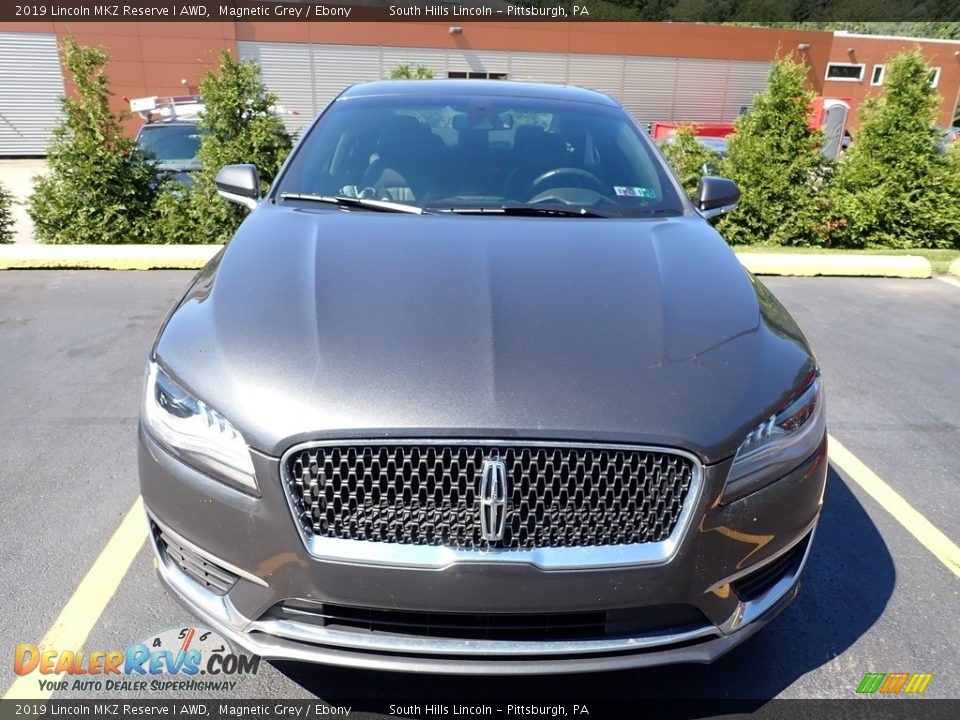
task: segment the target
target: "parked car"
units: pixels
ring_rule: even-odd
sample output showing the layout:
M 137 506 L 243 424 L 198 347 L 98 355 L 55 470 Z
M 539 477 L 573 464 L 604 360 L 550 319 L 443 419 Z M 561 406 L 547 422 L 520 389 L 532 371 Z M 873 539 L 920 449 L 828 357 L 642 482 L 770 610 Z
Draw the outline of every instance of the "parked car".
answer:
M 244 649 L 265 657 L 389 670 L 495 674 L 571 672 L 714 660 L 755 633 L 795 597 L 820 513 L 827 469 L 824 398 L 818 364 L 801 331 L 775 297 L 743 268 L 707 218 L 733 210 L 740 192 L 730 180 L 704 176 L 694 205 L 637 123 L 607 95 L 569 87 L 505 82 L 432 80 L 360 84 L 345 90 L 306 131 L 264 198 L 253 165 L 225 166 L 216 180 L 222 196 L 253 209 L 234 237 L 199 274 L 168 316 L 149 355 L 139 437 L 140 483 L 161 580 L 201 621 Z
M 941 152 L 946 153 L 950 146 L 960 140 L 960 127 L 949 127 L 945 128 L 937 128 L 940 135 L 940 145 L 939 145 Z
M 698 135 L 696 139 L 698 143 L 715 152 L 717 156 L 723 158 L 727 156 L 727 138 L 707 137 Z M 669 145 L 676 142 L 676 138 L 672 136 L 657 141 L 657 145 Z
M 697 142 L 716 153 L 720 158 L 724 158 L 727 154 L 728 138 L 697 136 L 696 138 Z M 657 141 L 658 145 L 672 144 L 675 143 L 675 137 L 671 136 Z
M 130 100 L 131 110 L 139 114 L 145 121 L 137 133 L 135 143 L 155 158 L 159 169 L 188 188 L 192 183 L 192 174 L 202 168 L 198 155 L 200 148 L 200 136 L 196 121 L 197 117 L 203 110 L 203 102 L 198 95 L 166 97 L 152 96 Z
M 170 119 L 142 125 L 136 137 L 136 144 L 150 153 L 157 161 L 157 167 L 188 188 L 192 183 L 192 174 L 202 168 L 198 155 L 200 144 L 199 130 L 194 120 Z

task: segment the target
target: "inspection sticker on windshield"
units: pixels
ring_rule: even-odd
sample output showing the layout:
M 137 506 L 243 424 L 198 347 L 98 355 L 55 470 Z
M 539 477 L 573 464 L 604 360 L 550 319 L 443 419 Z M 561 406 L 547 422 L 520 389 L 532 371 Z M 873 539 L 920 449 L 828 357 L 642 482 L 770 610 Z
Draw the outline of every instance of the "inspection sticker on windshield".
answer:
M 657 195 L 653 188 L 644 187 L 614 186 L 615 193 L 619 196 L 636 197 L 653 200 L 657 199 Z

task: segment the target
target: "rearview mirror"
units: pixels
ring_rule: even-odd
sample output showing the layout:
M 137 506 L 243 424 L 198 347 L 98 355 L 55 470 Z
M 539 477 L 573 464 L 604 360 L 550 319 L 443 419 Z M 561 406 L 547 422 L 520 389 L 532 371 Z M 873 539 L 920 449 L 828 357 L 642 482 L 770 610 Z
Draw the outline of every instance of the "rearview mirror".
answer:
M 215 181 L 218 194 L 226 200 L 242 205 L 252 210 L 256 208 L 260 199 L 260 188 L 257 167 L 251 164 L 236 164 L 224 166 L 217 174 Z
M 708 175 L 701 177 L 697 193 L 697 207 L 703 217 L 709 219 L 728 213 L 735 208 L 740 198 L 740 192 L 736 183 L 728 179 Z

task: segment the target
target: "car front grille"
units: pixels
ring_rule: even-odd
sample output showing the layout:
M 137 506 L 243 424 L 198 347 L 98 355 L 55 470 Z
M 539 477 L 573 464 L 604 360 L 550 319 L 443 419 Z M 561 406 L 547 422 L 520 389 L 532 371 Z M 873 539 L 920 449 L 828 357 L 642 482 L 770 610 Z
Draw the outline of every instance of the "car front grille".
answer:
M 287 455 L 286 470 L 296 511 L 306 531 L 320 537 L 411 545 L 441 546 L 462 549 L 518 549 L 602 546 L 659 542 L 667 539 L 675 528 L 691 487 L 696 467 L 690 457 L 666 450 L 633 449 L 628 446 L 571 446 L 563 444 L 482 443 L 424 444 L 398 443 L 325 444 L 296 450 Z M 479 497 L 484 460 L 502 460 L 506 470 L 506 519 L 501 538 L 494 540 L 483 539 Z

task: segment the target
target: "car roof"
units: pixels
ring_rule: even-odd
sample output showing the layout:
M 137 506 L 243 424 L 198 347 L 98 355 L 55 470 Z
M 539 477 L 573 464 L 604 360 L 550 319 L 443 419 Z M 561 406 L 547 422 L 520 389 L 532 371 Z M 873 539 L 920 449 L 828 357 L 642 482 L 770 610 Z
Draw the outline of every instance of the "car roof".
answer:
M 197 122 L 195 117 L 191 117 L 182 117 L 163 119 L 145 123 L 141 127 L 141 129 L 175 126 L 196 126 Z
M 368 97 L 389 95 L 404 96 L 470 95 L 482 96 L 521 97 L 586 102 L 616 107 L 620 106 L 614 99 L 604 93 L 575 86 L 504 80 L 458 79 L 442 79 L 438 80 L 410 80 L 376 81 L 352 85 L 341 94 L 340 98 Z

